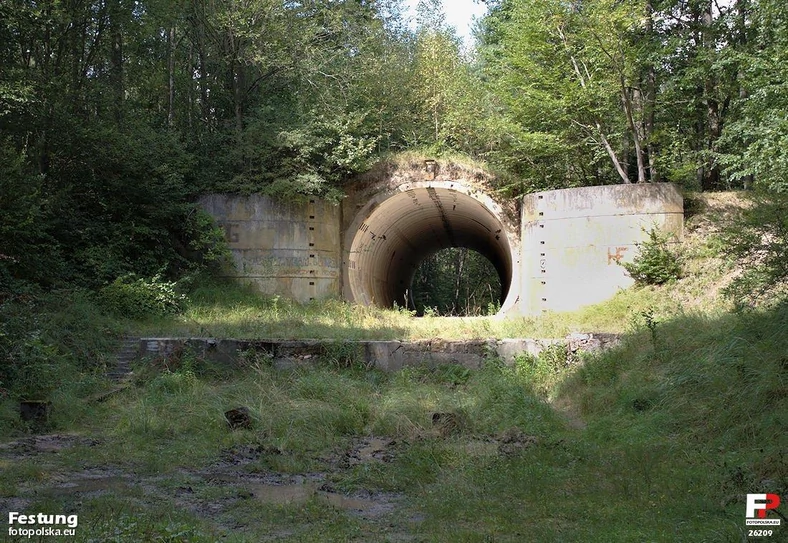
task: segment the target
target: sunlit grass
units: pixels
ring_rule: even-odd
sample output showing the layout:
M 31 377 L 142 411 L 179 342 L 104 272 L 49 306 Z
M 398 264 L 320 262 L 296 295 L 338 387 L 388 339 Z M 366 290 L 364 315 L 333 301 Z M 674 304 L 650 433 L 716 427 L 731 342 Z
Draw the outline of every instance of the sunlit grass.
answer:
M 736 273 L 736 267 L 714 233 L 719 229 L 712 213 L 689 219 L 684 242 L 677 248 L 683 268 L 682 277 L 666 285 L 628 288 L 620 291 L 608 301 L 576 311 L 562 313 L 550 312 L 535 316 L 450 317 L 430 316 L 418 318 L 402 308 L 385 309 L 363 306 L 332 299 L 301 304 L 278 296 L 266 296 L 246 287 L 230 282 L 204 283 L 190 294 L 190 303 L 182 315 L 130 324 L 139 336 L 207 336 L 211 337 L 357 340 L 472 339 L 524 337 L 559 338 L 573 332 L 598 332 L 623 333 L 638 325 L 645 312 L 662 321 L 688 314 L 719 315 L 731 309 L 731 304 L 719 294 Z
M 276 530 L 281 541 L 387 541 L 386 532 L 428 541 L 513 541 L 582 542 L 677 541 L 737 542 L 743 523 L 743 495 L 749 492 L 788 492 L 784 417 L 786 412 L 784 342 L 788 314 L 784 309 L 740 315 L 681 315 L 659 321 L 653 329 L 634 322 L 620 347 L 567 366 L 554 352 L 538 359 L 522 355 L 511 367 L 491 358 L 479 371 L 456 366 L 412 367 L 390 374 L 358 367 L 339 369 L 326 358 L 295 370 L 274 369 L 262 358 L 230 371 L 189 355 L 167 369 L 143 367 L 131 388 L 86 411 L 77 397 L 58 403 L 63 412 L 48 431 L 95 438 L 95 443 L 16 463 L 0 480 L 3 496 L 33 496 L 32 507 L 61 511 L 73 498 L 64 492 L 51 490 L 66 474 L 107 467 L 123 477 L 112 492 L 84 500 L 78 508 L 83 531 L 76 541 L 98 540 L 120 532 L 119 542 L 181 534 L 183 540 L 257 541 Z M 301 476 L 324 472 L 326 484 L 339 492 L 387 492 L 401 497 L 396 514 L 381 521 L 359 517 L 314 500 L 302 504 L 266 505 L 239 495 L 239 489 L 203 473 L 237 447 L 259 452 L 259 458 L 236 470 L 242 474 Z M 345 465 L 340 461 L 357 441 L 372 436 L 386 438 L 388 459 Z M 248 406 L 253 418 L 252 429 L 229 431 L 223 416 L 226 408 Z M 171 496 L 185 493 L 215 505 L 217 513 L 196 512 Z M 450 432 L 434 425 L 434 413 L 448 413 L 457 418 Z M 527 446 L 503 447 L 512 431 L 531 440 Z M 582 420 L 584 426 L 571 425 L 567 413 Z

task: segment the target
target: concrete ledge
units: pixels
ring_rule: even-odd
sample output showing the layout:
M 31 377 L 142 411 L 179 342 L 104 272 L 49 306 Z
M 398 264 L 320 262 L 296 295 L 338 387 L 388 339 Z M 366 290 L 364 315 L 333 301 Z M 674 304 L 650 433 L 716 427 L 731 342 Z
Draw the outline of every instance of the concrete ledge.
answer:
M 409 366 L 422 366 L 433 367 L 445 364 L 458 364 L 471 369 L 481 368 L 486 358 L 497 357 L 511 365 L 519 354 L 537 355 L 550 346 L 559 345 L 565 348 L 568 361 L 582 351 L 591 352 L 606 349 L 618 343 L 618 336 L 611 334 L 573 334 L 564 339 L 441 340 L 395 341 L 274 340 L 249 340 L 208 338 L 140 338 L 139 343 L 139 357 L 166 357 L 186 348 L 201 358 L 221 363 L 236 364 L 244 352 L 252 352 L 268 356 L 275 367 L 285 369 L 311 364 L 319 359 L 334 359 L 340 362 L 357 362 L 385 371 L 396 371 Z

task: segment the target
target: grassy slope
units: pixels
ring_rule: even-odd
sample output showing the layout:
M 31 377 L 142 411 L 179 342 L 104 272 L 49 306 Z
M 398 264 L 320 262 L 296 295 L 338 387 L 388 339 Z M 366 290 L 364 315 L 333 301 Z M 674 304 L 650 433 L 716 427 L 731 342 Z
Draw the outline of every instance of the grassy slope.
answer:
M 581 313 L 516 324 L 524 330 L 553 331 L 557 336 L 575 328 L 629 331 L 620 348 L 569 367 L 555 357 L 522 360 L 511 369 L 492 362 L 476 373 L 455 367 L 412 369 L 390 375 L 318 363 L 313 370 L 273 371 L 264 360 L 251 360 L 241 372 L 228 372 L 189 358 L 171 363 L 167 371 L 148 369 L 132 389 L 89 408 L 64 391 L 52 430 L 96 437 L 99 442 L 72 447 L 56 455 L 27 459 L 0 454 L 0 498 L 31 497 L 27 511 L 77 509 L 82 529 L 75 540 L 159 541 L 258 541 L 276 534 L 282 541 L 641 541 L 736 542 L 745 540 L 744 494 L 767 491 L 788 497 L 788 359 L 784 342 L 788 336 L 788 307 L 735 316 L 713 294 L 735 270 L 715 246 L 706 214 L 690 220 L 686 256 L 687 277 L 672 286 L 628 291 L 607 304 Z M 242 472 L 287 474 L 324 473 L 330 486 L 342 492 L 374 491 L 401 497 L 400 509 L 388 517 L 369 519 L 344 512 L 312 498 L 306 503 L 270 505 L 243 498 L 208 515 L 193 511 L 172 497 L 187 486 L 200 499 L 218 503 L 236 489 L 201 476 L 199 471 L 225 457 L 228 450 L 248 446 L 262 451 Z M 340 327 L 340 337 L 396 333 L 416 337 L 446 324 L 438 318 L 420 322 L 421 333 L 406 315 L 328 304 L 307 310 L 305 335 Z M 106 465 L 145 484 L 115 488 L 113 495 L 91 495 L 75 506 L 74 497 L 45 490 L 72 474 Z M 283 331 L 296 325 L 298 309 L 281 301 L 252 301 L 241 295 L 216 305 L 216 313 L 198 326 L 219 326 L 215 320 L 254 321 L 252 310 L 274 312 L 257 324 L 274 327 L 283 318 Z M 391 460 L 345 466 L 335 460 L 369 435 L 386 436 Z M 255 419 L 254 429 L 228 433 L 221 412 L 240 403 L 250 407 Z M 461 421 L 452 432 L 442 433 L 431 426 L 433 412 L 456 413 Z M 452 333 L 489 335 L 497 321 L 480 320 L 488 330 L 464 323 Z M 227 305 L 239 308 L 238 317 L 221 316 L 218 311 Z M 658 323 L 649 330 L 641 317 L 648 310 Z M 19 426 L 8 416 L 7 430 L 18 434 Z M 506 443 L 517 433 L 535 438 Z

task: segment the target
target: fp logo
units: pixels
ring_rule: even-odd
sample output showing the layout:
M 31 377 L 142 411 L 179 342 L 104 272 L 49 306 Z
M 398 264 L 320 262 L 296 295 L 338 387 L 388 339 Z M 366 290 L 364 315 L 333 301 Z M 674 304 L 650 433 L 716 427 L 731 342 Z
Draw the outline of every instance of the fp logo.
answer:
M 767 510 L 776 509 L 780 504 L 780 499 L 778 495 L 774 494 L 747 494 L 746 511 L 747 525 L 780 525 L 780 519 L 766 519 Z M 756 519 L 756 510 L 758 519 Z

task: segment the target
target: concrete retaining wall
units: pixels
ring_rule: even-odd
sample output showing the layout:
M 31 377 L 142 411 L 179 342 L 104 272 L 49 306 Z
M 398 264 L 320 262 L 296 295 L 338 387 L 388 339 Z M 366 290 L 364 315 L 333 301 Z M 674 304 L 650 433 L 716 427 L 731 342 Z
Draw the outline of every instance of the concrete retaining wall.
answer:
M 532 315 L 547 311 L 569 311 L 603 301 L 633 283 L 619 263 L 634 258 L 649 229 L 654 227 L 683 237 L 683 200 L 675 186 L 668 184 L 621 185 L 589 187 L 535 193 L 523 197 L 519 225 L 512 225 L 507 211 L 461 179 L 453 179 L 449 174 L 418 182 L 404 176 L 395 188 L 392 177 L 352 193 L 342 207 L 314 199 L 302 205 L 284 205 L 264 196 L 209 195 L 202 199 L 202 205 L 223 227 L 237 267 L 236 277 L 255 285 L 262 293 L 286 296 L 299 301 L 342 296 L 355 302 L 387 306 L 405 301 L 412 276 L 421 259 L 435 251 L 452 246 L 471 247 L 491 259 L 504 285 L 501 315 Z
M 200 202 L 225 231 L 225 235 L 234 259 L 237 278 L 253 284 L 263 293 L 288 297 L 301 302 L 328 297 L 338 297 L 340 292 L 340 212 L 339 207 L 314 198 L 303 204 L 283 204 L 261 195 L 240 196 L 215 194 L 203 197 Z
M 349 360 L 385 371 L 396 371 L 408 366 L 420 366 L 433 367 L 444 364 L 458 364 L 471 369 L 479 369 L 490 355 L 498 357 L 508 364 L 512 364 L 517 356 L 524 353 L 537 356 L 546 348 L 553 345 L 563 345 L 567 350 L 568 360 L 579 351 L 593 352 L 610 347 L 618 342 L 618 336 L 610 334 L 575 334 L 564 339 L 521 339 L 449 341 L 444 340 L 404 341 L 372 341 L 340 342 L 325 340 L 249 340 L 202 338 L 143 338 L 139 340 L 139 357 L 169 356 L 179 350 L 188 349 L 199 357 L 220 363 L 235 364 L 245 352 L 264 354 L 274 366 L 285 369 L 311 364 L 320 359 L 345 362 Z
M 544 311 L 566 311 L 601 302 L 611 297 L 619 290 L 632 285 L 633 281 L 618 263 L 632 260 L 638 252 L 637 244 L 647 239 L 649 229 L 654 228 L 674 234 L 677 241 L 683 237 L 683 199 L 673 184 L 646 184 L 642 185 L 616 185 L 578 188 L 534 193 L 523 198 L 522 216 L 523 280 L 520 290 L 522 297 L 521 310 L 522 314 L 537 314 Z

